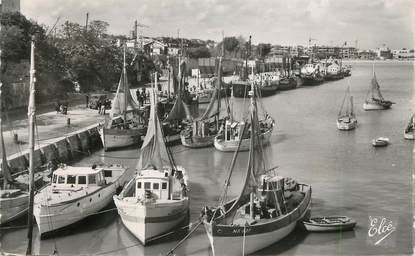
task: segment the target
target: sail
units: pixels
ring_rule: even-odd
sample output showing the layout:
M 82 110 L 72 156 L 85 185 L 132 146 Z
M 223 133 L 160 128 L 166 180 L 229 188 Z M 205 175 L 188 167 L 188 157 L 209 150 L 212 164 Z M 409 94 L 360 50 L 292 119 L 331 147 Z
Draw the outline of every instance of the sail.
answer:
M 177 96 L 174 104 L 173 107 L 168 115 L 165 120 L 166 121 L 180 120 L 184 120 L 186 119 L 188 120 L 192 120 L 192 116 L 189 107 L 183 102 L 182 97 L 179 92 L 179 94 Z
M 6 188 L 8 183 L 12 183 L 13 181 L 9 167 L 7 163 L 6 149 L 5 147 L 3 134 L 2 119 L 2 111 L 1 90 L 2 84 L 0 80 L 0 126 L 0 141 L 1 145 L 2 157 L 1 169 L 4 179 L 4 188 Z
M 405 130 L 405 132 L 413 132 L 415 129 L 415 113 L 411 118 Z
M 338 114 L 338 117 L 347 116 L 352 116 L 353 114 L 353 104 L 352 97 L 350 94 L 350 88 L 349 86 L 346 90 L 342 103 L 341 107 Z
M 207 108 L 201 116 L 196 119 L 196 121 L 202 121 L 210 118 L 219 114 L 219 110 L 218 107 L 219 103 L 218 96 L 220 96 L 218 92 L 218 89 L 215 89 L 213 94 L 211 97 L 209 104 Z
M 160 121 L 157 114 L 156 104 L 157 102 L 156 95 L 153 89 L 150 94 L 150 98 L 151 104 L 150 114 L 147 131 L 143 144 L 141 148 L 141 154 L 138 162 L 137 169 L 140 170 L 148 168 L 153 168 L 159 170 L 170 163 L 166 146 L 164 142 Z
M 380 87 L 378 83 L 376 78 L 376 74 L 374 73 L 373 72 L 373 77 L 371 81 L 372 87 L 371 91 L 372 95 L 372 98 L 381 100 L 385 100 L 384 99 L 380 91 Z
M 139 109 L 139 107 L 133 99 L 130 91 L 129 86 L 126 68 L 125 57 L 125 51 L 124 53 L 124 58 L 123 71 L 121 75 L 116 94 L 112 102 L 111 107 L 110 116 L 111 118 L 117 116 L 122 115 L 129 111 Z

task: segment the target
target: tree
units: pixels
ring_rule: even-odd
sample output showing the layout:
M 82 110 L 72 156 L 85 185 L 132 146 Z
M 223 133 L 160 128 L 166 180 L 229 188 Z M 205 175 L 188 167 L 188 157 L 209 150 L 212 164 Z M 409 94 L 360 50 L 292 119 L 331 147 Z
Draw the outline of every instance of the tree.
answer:
M 187 52 L 190 58 L 207 58 L 211 57 L 211 54 L 209 50 L 206 46 L 202 46 L 195 48 L 191 48 L 187 50 Z
M 259 43 L 256 49 L 257 56 L 261 57 L 259 58 L 264 58 L 270 53 L 271 49 L 271 44 L 269 44 Z

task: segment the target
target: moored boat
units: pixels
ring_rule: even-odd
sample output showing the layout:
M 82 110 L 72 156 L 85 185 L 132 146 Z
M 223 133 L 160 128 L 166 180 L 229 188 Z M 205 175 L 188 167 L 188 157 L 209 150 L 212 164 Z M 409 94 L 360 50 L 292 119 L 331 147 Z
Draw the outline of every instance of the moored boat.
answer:
M 415 138 L 415 115 L 413 115 L 410 120 L 404 132 L 404 138 L 410 140 L 414 140 Z
M 185 169 L 176 165 L 170 152 L 166 147 L 160 122 L 157 115 L 156 102 L 156 95 L 152 93 L 151 98 L 151 110 L 148 130 L 142 146 L 139 161 L 137 166 L 138 172 L 124 188 L 118 196 L 113 196 L 114 201 L 123 224 L 138 240 L 145 245 L 156 240 L 158 236 L 170 231 L 182 223 L 186 221 L 189 209 L 188 180 Z
M 346 216 L 320 216 L 318 217 L 313 217 L 307 220 L 304 220 L 303 223 L 307 231 L 314 232 L 324 232 L 345 231 L 352 230 L 356 225 L 356 221 Z
M 123 69 L 114 100 L 113 98 L 110 114 L 110 119 L 99 126 L 99 132 L 102 142 L 105 151 L 137 144 L 141 141 L 141 136 L 145 134 L 146 126 L 145 113 L 147 108 L 138 106 L 136 102 L 133 99 L 129 87 L 126 67 L 125 46 L 124 49 Z
M 366 99 L 363 105 L 363 109 L 367 111 L 370 110 L 382 110 L 389 109 L 394 103 L 394 102 L 387 100 L 386 101 L 381 93 L 379 84 L 377 81 L 375 71 L 373 65 L 373 77 L 371 81 L 371 85 L 367 94 Z
M 40 234 L 43 236 L 50 232 L 59 230 L 83 219 L 90 215 L 98 212 L 110 203 L 114 194 L 131 178 L 132 172 L 120 165 L 81 167 L 63 166 L 53 172 L 52 183 L 42 189 L 36 194 L 35 199 L 34 213 Z
M 303 66 L 300 70 L 300 75 L 303 81 L 303 85 L 307 86 L 310 85 L 317 85 L 323 82 L 324 82 L 324 77 L 322 73 L 322 71 L 317 63 L 308 63 Z
M 251 99 L 251 130 L 249 156 L 242 187 L 237 197 L 228 201 L 228 191 L 235 162 L 238 156 L 238 149 L 234 154 L 225 182 L 224 189 L 219 201 L 219 206 L 215 208 L 204 207 L 202 211 L 203 223 L 214 255 L 243 255 L 250 254 L 276 243 L 293 231 L 298 222 L 308 215 L 311 204 L 311 186 L 304 184 L 298 184 L 289 191 L 291 197 L 285 197 L 285 178 L 276 174 L 273 168 L 268 167 L 260 140 L 259 124 L 256 109 L 256 103 L 254 95 Z
M 353 96 L 350 95 L 350 88 L 348 87 L 345 94 L 340 110 L 338 114 L 336 124 L 337 122 L 337 128 L 340 130 L 351 130 L 356 128 L 357 124 L 357 120 L 354 113 L 353 102 Z
M 325 80 L 338 80 L 344 78 L 343 68 L 342 67 L 342 63 L 341 59 L 339 60 L 335 60 L 331 58 L 325 63 L 326 69 L 325 76 Z

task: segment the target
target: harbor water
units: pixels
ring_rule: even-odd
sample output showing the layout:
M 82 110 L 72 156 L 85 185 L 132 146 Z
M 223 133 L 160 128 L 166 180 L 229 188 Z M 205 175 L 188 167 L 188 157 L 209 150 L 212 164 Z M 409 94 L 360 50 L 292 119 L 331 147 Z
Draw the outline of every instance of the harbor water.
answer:
M 292 177 L 302 183 L 309 183 L 312 187 L 312 215 L 346 215 L 358 221 L 355 230 L 341 233 L 307 233 L 299 228 L 283 240 L 256 253 L 258 255 L 311 255 L 408 254 L 412 252 L 412 234 L 413 228 L 412 195 L 413 141 L 403 140 L 403 132 L 412 114 L 414 74 L 413 62 L 375 62 L 377 78 L 383 95 L 386 99 L 396 102 L 390 110 L 366 112 L 361 109 L 372 79 L 372 62 L 352 62 L 353 69 L 352 76 L 338 81 L 327 82 L 318 86 L 303 87 L 293 90 L 280 92 L 273 96 L 262 99 L 262 105 L 277 122 L 268 149 L 268 159 L 270 167 L 278 166 L 277 171 L 279 175 Z M 161 238 L 154 244 L 145 247 L 124 227 L 112 204 L 106 212 L 92 216 L 52 238 L 41 240 L 35 227 L 34 253 L 39 254 L 51 254 L 56 248 L 60 255 L 164 255 L 177 244 L 183 232 Z M 232 154 L 217 151 L 213 148 L 197 149 L 188 149 L 181 146 L 171 148 L 177 164 L 185 167 L 189 175 L 191 202 L 190 221 L 196 225 L 203 205 L 215 206 L 222 189 Z M 139 155 L 138 147 L 108 152 L 98 151 L 74 165 L 82 166 L 97 163 L 120 163 L 134 169 Z M 335 121 L 348 85 L 353 96 L 358 125 L 356 130 L 346 132 L 337 130 Z M 201 226 L 175 251 L 176 255 L 212 255 L 205 229 Z M 11 227 L 1 230 L 1 252 L 25 254 L 27 229 Z M 389 236 L 384 244 L 374 244 L 368 233 L 371 224 L 369 220 L 376 216 L 381 216 L 393 221 L 396 231 Z M 236 178 L 231 185 L 231 194 L 238 192 L 238 179 L 245 170 L 247 153 L 241 153 L 234 171 Z M 384 148 L 372 148 L 371 140 L 380 136 L 389 137 L 391 144 Z M 234 111 L 241 111 L 244 99 L 234 99 Z M 26 224 L 23 220 L 12 223 L 17 226 Z

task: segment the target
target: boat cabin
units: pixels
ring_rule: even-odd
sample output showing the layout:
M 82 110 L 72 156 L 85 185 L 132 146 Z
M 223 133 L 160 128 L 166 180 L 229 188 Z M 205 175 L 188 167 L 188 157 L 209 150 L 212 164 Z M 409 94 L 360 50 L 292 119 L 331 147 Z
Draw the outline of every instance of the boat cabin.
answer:
M 225 141 L 229 141 L 240 140 L 241 139 L 245 124 L 245 122 L 231 122 L 228 120 L 227 120 L 224 127 L 224 139 Z M 249 133 L 245 132 L 245 136 L 243 136 L 243 139 L 248 138 L 248 134 Z
M 118 165 L 114 165 L 107 167 L 99 167 L 93 166 L 89 168 L 87 167 L 79 167 L 65 166 L 61 167 L 54 171 L 51 184 L 54 189 L 68 189 L 76 187 L 100 186 L 108 184 L 116 180 L 118 177 L 122 175 L 125 170 L 122 166 Z

